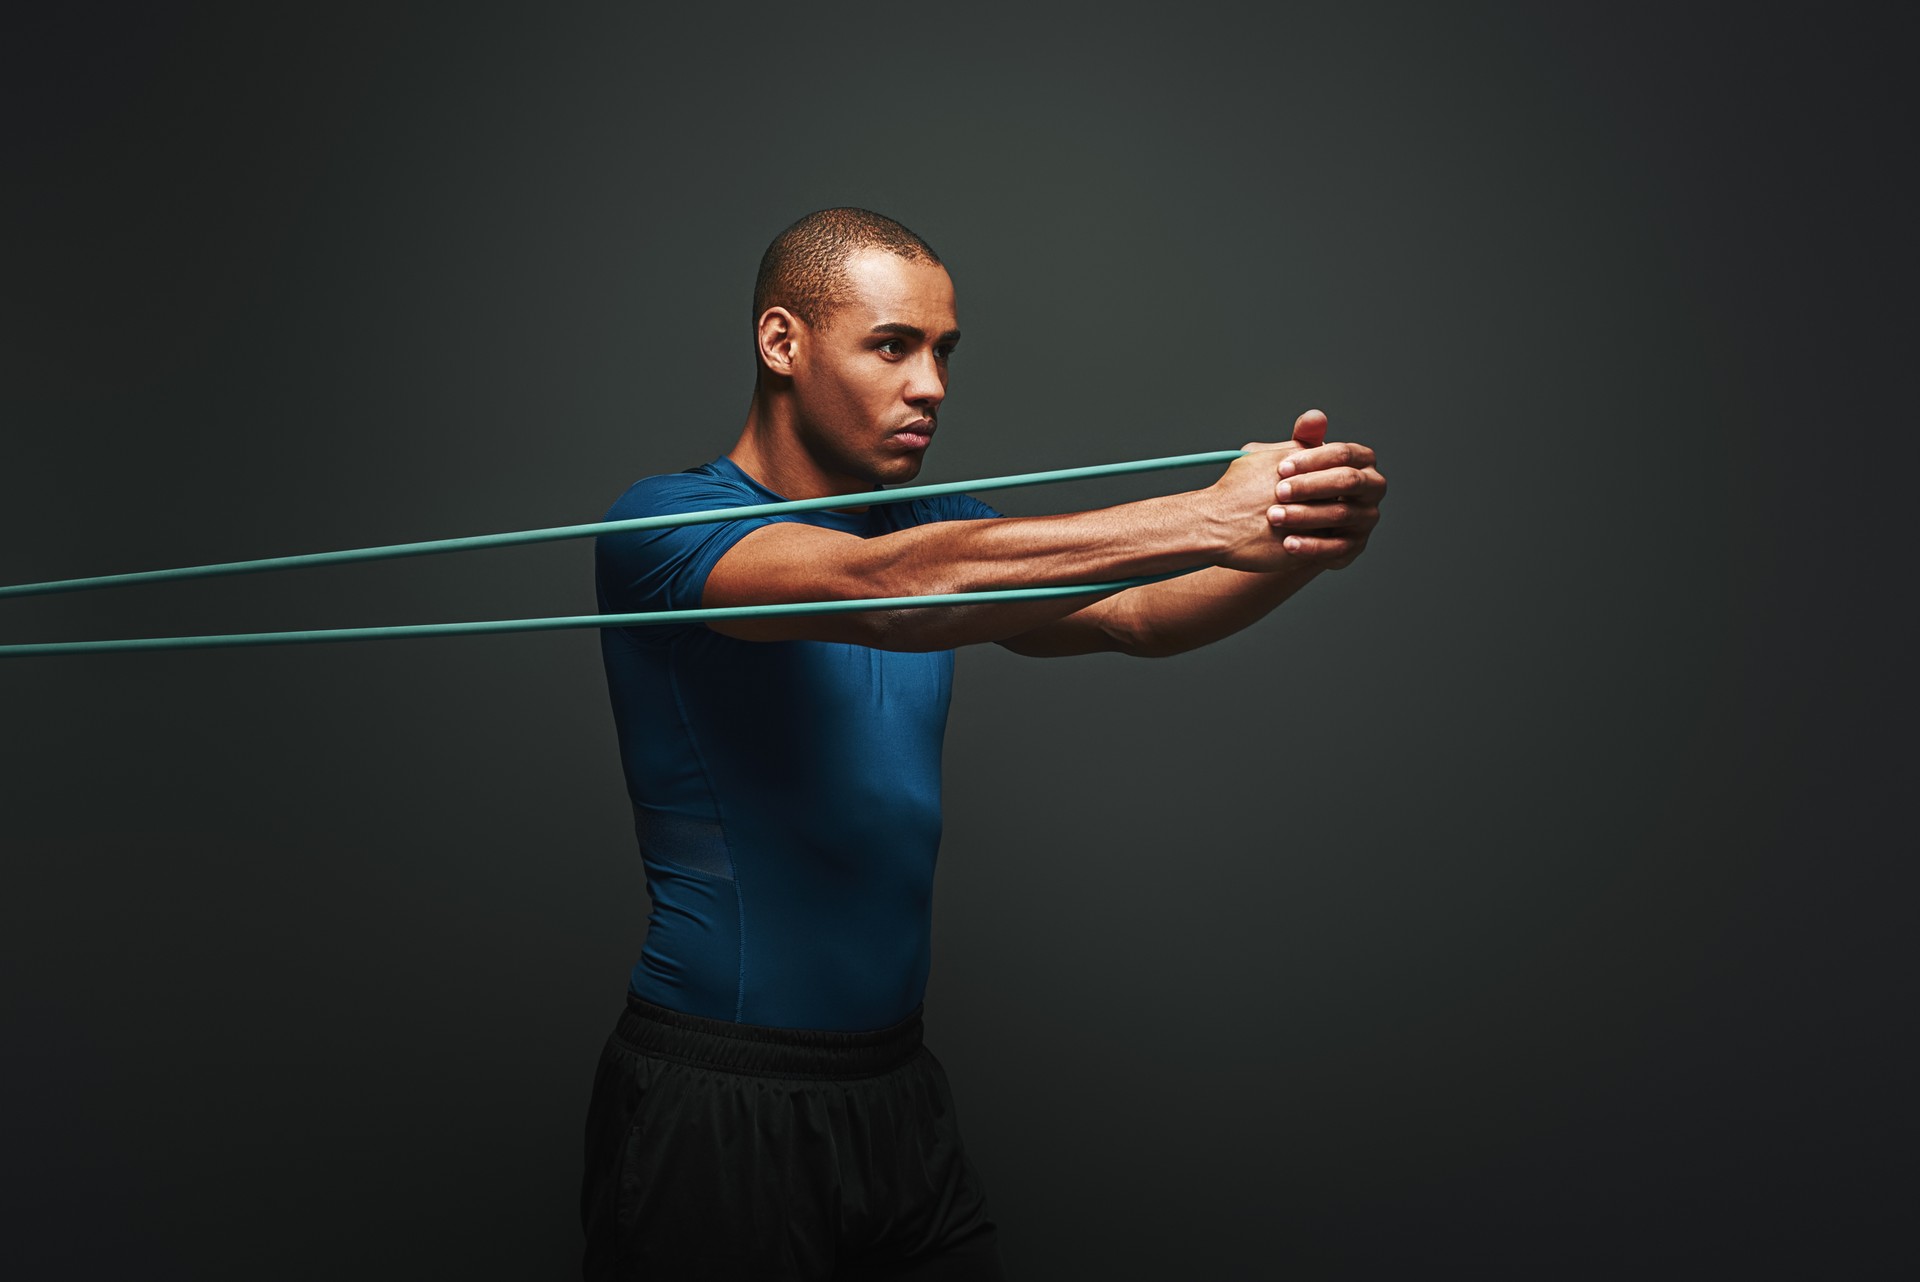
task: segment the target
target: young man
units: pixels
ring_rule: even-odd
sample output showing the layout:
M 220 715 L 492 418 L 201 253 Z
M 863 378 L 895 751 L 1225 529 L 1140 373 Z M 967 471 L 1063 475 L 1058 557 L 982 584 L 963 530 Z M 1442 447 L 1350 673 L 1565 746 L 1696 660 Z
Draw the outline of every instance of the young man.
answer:
M 940 828 L 940 757 L 956 646 L 990 641 L 1034 657 L 1109 651 L 1162 657 L 1210 643 L 1258 620 L 1322 571 L 1346 566 L 1365 548 L 1386 485 L 1365 445 L 1324 442 L 1326 416 L 1309 410 L 1286 444 L 1254 444 L 1208 488 L 1085 513 L 1010 520 L 972 498 L 953 497 L 610 535 L 599 540 L 596 565 L 603 613 L 917 595 L 1014 586 L 1100 582 L 1206 565 L 1196 573 L 1123 591 L 1043 600 L 602 630 L 604 660 L 653 909 L 627 1006 L 602 1056 L 589 1115 L 583 1205 L 589 1278 L 1002 1278 L 993 1225 L 962 1146 L 944 1073 L 921 1041 L 920 1005 L 929 969 L 931 893 Z M 776 238 L 762 261 L 754 301 L 757 383 L 744 429 L 729 454 L 687 472 L 639 481 L 607 513 L 612 520 L 866 491 L 913 480 L 935 435 L 959 332 L 952 282 L 933 249 L 896 222 L 859 209 L 812 213 Z

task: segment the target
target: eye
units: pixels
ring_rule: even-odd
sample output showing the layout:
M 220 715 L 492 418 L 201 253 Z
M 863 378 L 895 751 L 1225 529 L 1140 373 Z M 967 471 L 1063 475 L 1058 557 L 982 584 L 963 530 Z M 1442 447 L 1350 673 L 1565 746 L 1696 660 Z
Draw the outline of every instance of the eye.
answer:
M 893 338 L 879 343 L 876 349 L 886 355 L 896 357 L 904 354 L 904 346 L 901 339 Z
M 935 347 L 935 354 L 937 359 L 944 362 L 950 359 L 956 348 L 956 344 L 942 344 Z

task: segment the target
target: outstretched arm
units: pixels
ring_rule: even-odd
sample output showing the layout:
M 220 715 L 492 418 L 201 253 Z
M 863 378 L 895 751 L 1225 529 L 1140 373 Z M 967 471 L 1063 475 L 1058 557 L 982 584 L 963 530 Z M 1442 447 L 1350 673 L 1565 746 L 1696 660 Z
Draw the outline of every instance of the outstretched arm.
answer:
M 1378 506 L 1387 486 L 1370 448 L 1353 443 L 1325 443 L 1327 416 L 1314 409 L 1296 419 L 1292 442 L 1286 445 L 1248 444 L 1248 451 L 1285 451 L 1278 461 L 1279 485 L 1269 518 L 1289 557 L 1275 568 L 1257 573 L 1216 567 L 1198 573 L 1117 593 L 1000 642 L 1010 650 L 1035 657 L 1056 657 L 1106 651 L 1160 658 L 1208 645 L 1258 621 L 1325 570 L 1344 568 L 1360 555 L 1379 517 Z
M 745 536 L 718 561 L 705 581 L 701 604 L 710 607 L 952 593 L 1004 587 L 1098 582 L 1205 566 L 1252 571 L 1279 570 L 1295 557 L 1271 522 L 1282 452 L 1268 451 L 1234 461 L 1216 484 L 1200 490 L 1064 516 L 939 522 L 868 539 L 794 522 L 765 526 Z M 1075 613 L 1096 597 L 1077 596 L 1049 600 L 716 622 L 713 629 L 748 640 L 808 639 L 842 641 L 893 650 L 929 650 L 1010 638 Z

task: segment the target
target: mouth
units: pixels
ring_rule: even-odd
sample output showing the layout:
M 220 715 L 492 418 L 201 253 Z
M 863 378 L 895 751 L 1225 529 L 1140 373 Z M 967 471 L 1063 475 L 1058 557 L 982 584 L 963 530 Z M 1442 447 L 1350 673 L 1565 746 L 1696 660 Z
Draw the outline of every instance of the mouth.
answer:
M 935 430 L 935 425 L 932 419 L 923 418 L 893 430 L 889 436 L 889 440 L 911 450 L 924 449 L 929 445 Z

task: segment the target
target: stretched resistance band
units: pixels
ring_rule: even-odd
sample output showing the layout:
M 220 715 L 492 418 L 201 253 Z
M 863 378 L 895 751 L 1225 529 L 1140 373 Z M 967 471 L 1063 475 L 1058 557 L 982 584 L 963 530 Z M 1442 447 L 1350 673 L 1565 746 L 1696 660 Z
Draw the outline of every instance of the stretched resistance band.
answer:
M 499 547 L 815 510 L 852 508 L 960 493 L 1225 463 L 1243 456 L 1242 450 L 1201 453 L 886 490 L 495 534 L 3 586 L 0 597 L 39 595 L 150 582 L 162 582 Z M 686 623 L 745 618 L 1034 599 L 1116 591 L 1192 572 L 1187 570 L 1100 583 L 1003 589 L 959 593 L 633 613 L 315 630 L 0 645 L 0 657 L 27 657 L 115 651 L 203 648 Z

